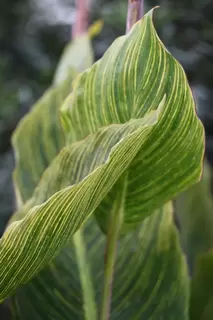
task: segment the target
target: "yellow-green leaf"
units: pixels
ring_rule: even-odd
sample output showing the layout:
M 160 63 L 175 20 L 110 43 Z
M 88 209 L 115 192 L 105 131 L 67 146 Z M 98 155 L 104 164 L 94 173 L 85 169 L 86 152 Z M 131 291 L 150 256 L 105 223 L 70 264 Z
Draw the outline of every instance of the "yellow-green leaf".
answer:
M 75 81 L 73 94 L 67 98 L 62 108 L 62 115 L 64 126 L 69 137 L 69 142 L 79 141 L 99 128 L 115 123 L 125 123 L 131 119 L 139 119 L 152 110 L 159 108 L 160 104 L 164 104 L 164 110 L 162 118 L 151 132 L 148 140 L 129 167 L 128 174 L 128 188 L 126 196 L 123 231 L 135 225 L 155 209 L 172 198 L 187 187 L 200 179 L 204 145 L 204 133 L 203 128 L 196 115 L 194 101 L 184 71 L 180 65 L 166 49 L 159 39 L 153 26 L 152 11 L 134 26 L 128 35 L 118 38 L 112 45 L 101 60 L 94 64 L 92 68 L 87 70 Z M 107 227 L 109 214 L 111 210 L 115 192 L 113 188 L 96 211 L 97 217 L 103 230 Z
M 116 193 L 114 189 L 115 183 L 123 174 L 128 177 L 127 195 L 125 199 L 124 228 L 135 226 L 179 192 L 198 180 L 200 176 L 203 151 L 203 128 L 195 113 L 193 99 L 182 68 L 166 50 L 159 40 L 153 26 L 150 12 L 137 24 L 127 36 L 118 39 L 106 53 L 102 60 L 82 74 L 76 82 L 71 98 L 65 103 L 68 107 L 67 114 L 63 116 L 69 130 L 69 145 L 65 147 L 44 174 L 32 197 L 22 210 L 14 217 L 14 221 L 5 232 L 0 242 L 0 299 L 2 300 L 12 293 L 19 285 L 27 282 L 60 253 L 85 220 L 95 212 L 104 227 Z
M 66 79 L 66 75 L 68 70 L 74 70 L 77 72 L 81 72 L 90 67 L 93 63 L 94 59 L 92 47 L 90 38 L 88 34 L 83 34 L 70 42 L 66 47 L 63 54 L 56 71 L 55 75 L 54 82 L 56 85 L 60 83 Z
M 16 169 L 14 175 L 14 181 L 17 198 L 17 202 L 24 202 L 30 198 L 42 175 L 45 170 L 61 149 L 65 144 L 65 139 L 59 116 L 59 109 L 66 97 L 71 93 L 73 80 L 78 73 L 91 66 L 93 62 L 93 55 L 91 46 L 90 35 L 85 34 L 70 42 L 65 49 L 57 69 L 53 85 L 33 107 L 31 112 L 24 117 L 19 124 L 13 136 L 13 145 L 16 156 Z M 97 28 L 96 24 L 93 26 Z
M 88 32 L 79 36 L 71 41 L 66 47 L 64 51 L 61 59 L 58 66 L 55 74 L 54 83 L 57 84 L 65 80 L 67 73 L 69 69 L 74 70 L 81 72 L 88 68 L 92 65 L 94 60 L 94 56 L 92 47 L 91 43 L 91 39 L 100 33 L 102 29 L 103 25 L 103 20 L 97 20 L 89 27 Z
M 60 86 L 50 88 L 33 107 L 31 111 L 21 120 L 13 136 L 13 146 L 15 151 L 16 167 L 14 174 L 14 182 L 21 202 L 24 202 L 30 198 L 36 186 L 37 186 L 44 171 L 50 164 L 64 145 L 65 143 L 65 137 L 61 125 L 59 114 L 59 108 L 63 101 L 71 91 L 72 87 L 72 82 L 76 72 L 71 71 L 66 81 L 59 85 Z
M 188 320 L 189 282 L 185 260 L 181 252 L 178 236 L 172 221 L 171 205 L 169 204 L 148 218 L 134 231 L 119 240 L 115 269 L 110 320 L 157 320 L 161 319 Z M 35 319 L 46 320 L 83 320 L 86 306 L 85 295 L 82 289 L 81 274 L 85 272 L 85 265 L 82 271 L 79 267 L 79 261 L 71 242 L 49 266 L 41 272 L 31 282 L 17 290 L 16 295 L 13 299 L 13 307 L 16 319 L 21 320 Z M 82 235 L 85 249 L 86 267 L 89 268 L 94 288 L 97 306 L 100 306 L 104 272 L 105 237 L 100 231 L 93 217 L 86 224 L 82 231 Z M 92 318 L 85 318 L 96 320 Z
M 142 119 L 134 120 L 122 125 L 112 125 L 99 130 L 82 141 L 71 144 L 63 149 L 43 175 L 41 180 L 32 197 L 17 214 L 3 235 L 0 241 L 0 301 L 4 299 L 14 291 L 18 285 L 27 282 L 52 260 L 69 241 L 82 224 L 94 211 L 132 161 L 147 139 L 149 132 L 155 124 L 157 113 L 153 112 L 149 116 Z

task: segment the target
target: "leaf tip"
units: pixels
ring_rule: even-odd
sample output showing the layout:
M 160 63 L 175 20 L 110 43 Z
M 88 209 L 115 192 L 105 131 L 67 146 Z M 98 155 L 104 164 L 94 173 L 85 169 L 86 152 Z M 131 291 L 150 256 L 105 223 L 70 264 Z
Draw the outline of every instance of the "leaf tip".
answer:
M 103 30 L 104 21 L 100 19 L 96 21 L 89 27 L 88 32 L 89 37 L 92 38 L 96 37 L 100 32 L 101 34 L 102 28 Z

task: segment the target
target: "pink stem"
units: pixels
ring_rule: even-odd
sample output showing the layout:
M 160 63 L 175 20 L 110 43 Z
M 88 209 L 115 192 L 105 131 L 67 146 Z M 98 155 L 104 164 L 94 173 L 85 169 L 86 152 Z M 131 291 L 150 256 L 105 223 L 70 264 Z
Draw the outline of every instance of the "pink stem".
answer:
M 87 32 L 89 23 L 88 20 L 89 13 L 88 2 L 87 0 L 76 0 L 76 9 L 77 11 L 76 16 L 76 20 L 73 26 L 72 31 L 72 38 L 75 38 L 84 33 Z
M 126 33 L 128 33 L 131 29 L 134 24 L 143 17 L 144 13 L 144 1 L 142 0 L 129 0 L 128 5 L 128 9 L 126 27 Z

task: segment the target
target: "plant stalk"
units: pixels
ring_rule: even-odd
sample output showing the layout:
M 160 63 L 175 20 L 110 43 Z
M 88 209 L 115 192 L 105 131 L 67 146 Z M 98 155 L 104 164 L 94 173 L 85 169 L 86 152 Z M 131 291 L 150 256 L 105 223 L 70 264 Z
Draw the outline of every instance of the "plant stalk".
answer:
M 100 319 L 103 320 L 110 320 L 110 310 L 111 304 L 112 288 L 114 272 L 114 268 L 116 259 L 117 247 L 117 242 L 120 230 L 123 220 L 125 200 L 127 184 L 127 177 L 125 174 L 118 182 L 115 187 L 118 191 L 117 190 L 116 198 L 109 220 L 109 226 L 107 236 L 106 252 L 105 259 L 104 282 L 104 286 L 103 291 L 101 312 Z
M 80 35 L 87 32 L 89 24 L 88 18 L 89 16 L 89 9 L 88 0 L 75 0 L 76 4 L 76 20 L 73 26 L 72 31 L 72 38 L 74 39 L 78 37 Z
M 105 261 L 104 282 L 100 320 L 109 320 L 110 318 L 111 301 L 113 280 L 117 249 L 117 242 L 119 234 L 123 219 L 124 212 L 125 198 L 127 186 L 127 175 L 124 175 L 116 185 L 118 192 L 114 205 L 113 209 L 110 215 L 108 232 L 107 235 L 107 240 Z M 134 24 L 140 19 L 141 19 L 144 13 L 144 4 L 143 0 L 129 0 L 127 17 L 126 28 L 126 33 L 128 33 Z
M 84 301 L 84 312 L 85 320 L 96 320 L 97 318 L 96 306 L 95 299 L 95 294 L 91 278 L 91 274 L 90 269 L 87 258 L 86 247 L 85 247 L 83 231 L 83 227 L 81 227 L 81 229 L 77 231 L 73 237 L 73 242 L 75 247 L 78 267 L 79 271 L 82 289 L 83 293 Z
M 128 3 L 128 9 L 126 27 L 126 33 L 128 33 L 131 29 L 134 24 L 143 17 L 144 13 L 144 0 L 129 0 Z

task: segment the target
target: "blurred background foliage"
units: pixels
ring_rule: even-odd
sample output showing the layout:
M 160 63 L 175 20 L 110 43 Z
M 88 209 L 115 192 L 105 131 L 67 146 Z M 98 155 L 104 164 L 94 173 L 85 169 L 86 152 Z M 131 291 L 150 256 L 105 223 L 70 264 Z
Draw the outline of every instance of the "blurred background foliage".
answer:
M 27 112 L 34 102 L 38 99 L 51 83 L 55 67 L 65 45 L 71 37 L 71 27 L 75 19 L 74 0 L 0 0 L 0 7 L 0 203 L 0 234 L 2 234 L 8 219 L 15 207 L 12 183 L 12 173 L 14 166 L 14 158 L 11 146 L 11 135 L 21 117 Z M 206 155 L 211 165 L 213 165 L 213 17 L 213 0 L 145 0 L 146 11 L 157 4 L 162 8 L 156 12 L 155 17 L 157 29 L 162 40 L 175 57 L 181 62 L 186 72 L 197 103 L 198 113 L 205 126 L 206 132 Z M 99 59 L 115 38 L 125 32 L 125 24 L 127 4 L 127 0 L 91 0 L 90 18 L 91 22 L 99 18 L 104 19 L 104 27 L 102 32 L 94 41 L 95 58 Z

